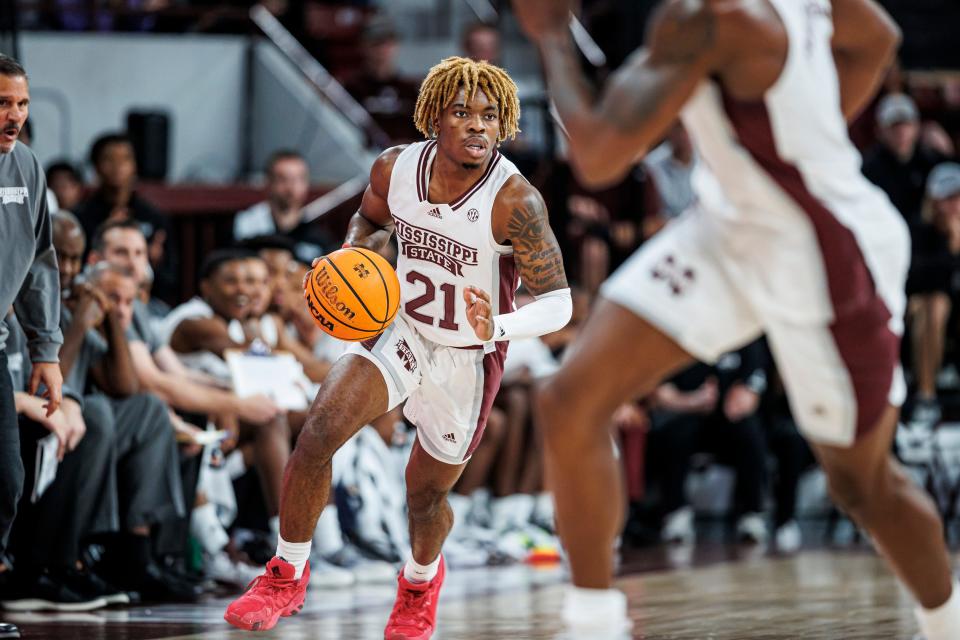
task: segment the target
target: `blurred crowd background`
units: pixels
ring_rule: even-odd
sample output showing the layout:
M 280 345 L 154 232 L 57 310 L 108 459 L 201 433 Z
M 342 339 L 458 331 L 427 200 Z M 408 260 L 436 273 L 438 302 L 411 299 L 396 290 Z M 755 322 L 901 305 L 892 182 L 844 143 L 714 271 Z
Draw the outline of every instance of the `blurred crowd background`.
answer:
M 589 312 L 599 285 L 621 262 L 692 202 L 689 176 L 699 157 L 680 123 L 621 183 L 599 192 L 580 187 L 565 159 L 563 137 L 552 118 L 535 58 L 502 0 L 458 0 L 218 2 L 214 0 L 8 0 L 0 4 L 0 48 L 22 61 L 31 77 L 31 118 L 23 134 L 46 168 L 64 301 L 62 366 L 71 396 L 56 418 L 23 405 L 24 459 L 34 460 L 37 439 L 53 429 L 67 448 L 54 483 L 34 500 L 28 486 L 10 545 L 15 578 L 5 573 L 2 601 L 8 607 L 37 594 L 65 606 L 105 597 L 193 601 L 212 589 L 242 588 L 274 552 L 282 471 L 306 414 L 303 406 L 241 389 L 229 353 L 293 354 L 301 397 L 308 402 L 344 346 L 316 329 L 302 301 L 300 285 L 311 259 L 338 248 L 379 150 L 419 139 L 411 118 L 421 78 L 442 57 L 460 54 L 507 68 L 520 88 L 523 134 L 501 148 L 546 198 L 574 292 L 575 320 L 559 333 L 511 344 L 504 383 L 483 441 L 451 499 L 457 522 L 444 554 L 452 566 L 558 561 L 551 502 L 543 480 L 540 437 L 530 419 L 530 388 L 554 370 Z M 858 544 L 857 530 L 832 508 L 812 455 L 797 431 L 765 343 L 761 340 L 722 357 L 715 366 L 697 365 L 664 383 L 652 396 L 620 407 L 613 420 L 631 503 L 621 546 L 664 544 L 689 552 L 699 536 L 739 541 L 789 554 L 805 544 Z M 903 363 L 911 388 L 896 451 L 935 497 L 954 541 L 960 492 L 960 252 L 960 50 L 955 43 L 960 5 L 933 0 L 888 0 L 884 3 L 904 30 L 904 46 L 878 97 L 851 127 L 868 178 L 885 190 L 911 227 L 914 247 Z M 323 512 L 314 541 L 311 582 L 324 589 L 392 580 L 407 543 L 403 470 L 413 433 L 398 410 L 365 427 L 334 459 L 335 498 Z M 639 45 L 654 1 L 585 0 L 573 29 L 586 69 L 600 81 Z M 11 373 L 22 388 L 23 361 L 11 358 Z

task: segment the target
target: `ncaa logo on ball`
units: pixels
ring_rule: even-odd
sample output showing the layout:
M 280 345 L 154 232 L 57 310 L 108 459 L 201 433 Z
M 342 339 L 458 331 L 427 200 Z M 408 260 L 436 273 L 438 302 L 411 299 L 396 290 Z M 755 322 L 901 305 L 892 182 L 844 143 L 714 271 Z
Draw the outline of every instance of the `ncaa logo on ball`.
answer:
M 332 308 L 341 313 L 345 319 L 355 319 L 355 312 L 338 299 L 338 295 L 339 288 L 331 282 L 326 266 L 326 264 L 317 271 L 315 282 L 319 289 L 319 293 L 329 302 Z
M 471 208 L 467 213 L 468 220 L 472 222 L 476 222 L 479 216 L 479 211 L 475 208 Z
M 308 307 L 312 315 L 319 325 L 333 332 L 335 325 L 324 316 L 320 310 L 316 308 L 311 298 L 307 298 Z

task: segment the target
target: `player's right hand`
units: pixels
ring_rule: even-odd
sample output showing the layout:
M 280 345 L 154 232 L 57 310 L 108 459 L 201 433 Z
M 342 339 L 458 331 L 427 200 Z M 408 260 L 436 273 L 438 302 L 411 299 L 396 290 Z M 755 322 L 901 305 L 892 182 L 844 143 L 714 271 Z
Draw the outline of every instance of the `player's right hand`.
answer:
M 463 296 L 467 306 L 466 313 L 468 321 L 479 339 L 485 342 L 493 339 L 493 321 L 491 299 L 488 293 L 476 287 L 468 286 L 463 289 Z

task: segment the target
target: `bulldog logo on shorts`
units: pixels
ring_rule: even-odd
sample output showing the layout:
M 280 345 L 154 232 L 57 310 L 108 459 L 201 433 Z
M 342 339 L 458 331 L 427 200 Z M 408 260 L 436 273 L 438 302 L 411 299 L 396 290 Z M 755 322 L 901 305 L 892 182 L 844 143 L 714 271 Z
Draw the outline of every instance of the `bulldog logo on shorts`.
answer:
M 402 361 L 405 368 L 411 373 L 415 372 L 418 365 L 413 353 L 405 339 L 402 338 L 398 340 L 395 346 L 397 350 L 397 355 Z

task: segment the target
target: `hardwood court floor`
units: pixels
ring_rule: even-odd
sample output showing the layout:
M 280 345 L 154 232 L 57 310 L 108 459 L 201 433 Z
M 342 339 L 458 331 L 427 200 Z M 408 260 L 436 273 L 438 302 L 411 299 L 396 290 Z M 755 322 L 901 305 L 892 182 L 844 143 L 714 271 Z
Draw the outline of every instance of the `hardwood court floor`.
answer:
M 763 556 L 682 569 L 649 571 L 624 577 L 617 583 L 629 596 L 635 638 L 656 640 L 911 640 L 916 632 L 909 600 L 877 558 L 866 552 L 809 551 L 790 558 Z M 6 614 L 1 618 L 20 624 L 26 638 L 84 640 L 235 640 L 257 638 L 284 640 L 380 640 L 395 590 L 388 585 L 336 591 L 312 591 L 302 614 L 282 620 L 272 632 L 253 634 L 229 628 L 221 617 L 226 600 L 211 600 L 199 605 L 142 607 L 72 615 Z M 559 630 L 558 613 L 562 598 L 561 571 L 516 567 L 501 569 L 452 572 L 440 603 L 440 622 L 436 640 L 549 639 Z

